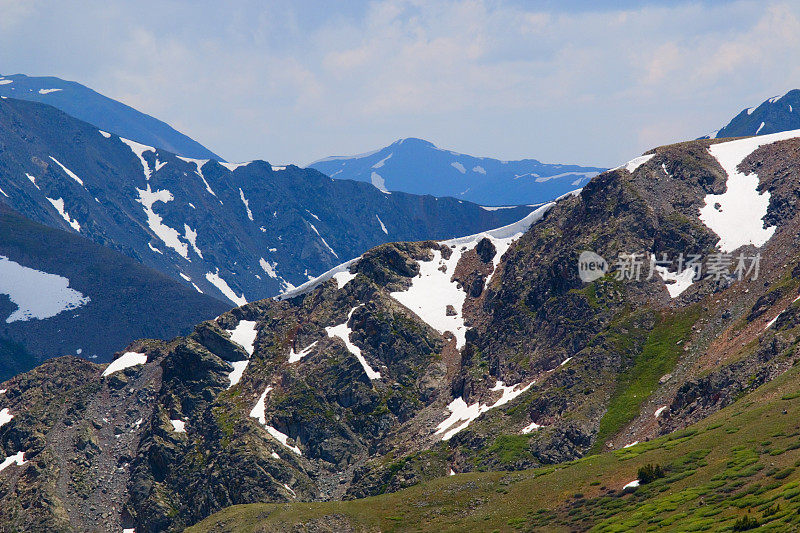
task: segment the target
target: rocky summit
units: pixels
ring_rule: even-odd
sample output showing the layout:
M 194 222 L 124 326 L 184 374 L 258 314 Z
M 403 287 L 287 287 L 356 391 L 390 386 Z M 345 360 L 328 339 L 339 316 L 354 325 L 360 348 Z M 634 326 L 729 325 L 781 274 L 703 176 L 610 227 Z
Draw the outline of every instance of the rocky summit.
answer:
M 661 147 L 592 179 L 584 188 L 541 206 L 513 224 L 461 238 L 381 244 L 276 298 L 251 302 L 197 325 L 191 333 L 168 341 L 141 340 L 131 343 L 106 367 L 71 357 L 56 358 L 1 385 L 0 442 L 7 458 L 0 466 L 0 521 L 15 530 L 60 530 L 212 531 L 533 530 L 604 530 L 667 527 L 682 519 L 734 529 L 754 522 L 796 529 L 798 473 L 790 459 L 797 448 L 796 393 L 789 385 L 798 359 L 800 249 L 795 204 L 800 193 L 800 130 L 735 140 L 700 140 Z M 591 252 L 596 269 L 587 277 L 584 252 Z M 159 164 L 145 152 L 144 171 Z

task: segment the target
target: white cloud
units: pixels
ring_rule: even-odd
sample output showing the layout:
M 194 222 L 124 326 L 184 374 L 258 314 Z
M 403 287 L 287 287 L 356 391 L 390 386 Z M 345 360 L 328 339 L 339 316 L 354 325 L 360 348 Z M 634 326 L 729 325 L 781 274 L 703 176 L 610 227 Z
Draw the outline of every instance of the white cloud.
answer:
M 456 150 L 505 158 L 534 157 L 547 161 L 613 165 L 658 144 L 695 137 L 719 127 L 740 109 L 800 85 L 800 69 L 795 60 L 800 50 L 800 6 L 783 2 L 667 3 L 617 10 L 540 10 L 535 3 L 481 0 L 453 1 L 392 0 L 322 4 L 284 0 L 224 6 L 145 2 L 98 7 L 48 6 L 25 14 L 23 3 L 0 0 L 18 15 L 3 20 L 7 31 L 0 33 L 0 65 L 31 74 L 51 74 L 77 80 L 165 120 L 232 160 L 268 159 L 275 163 L 309 161 L 332 153 L 358 153 L 403 136 L 420 136 Z M 35 41 L 20 49 L 32 23 L 40 30 Z

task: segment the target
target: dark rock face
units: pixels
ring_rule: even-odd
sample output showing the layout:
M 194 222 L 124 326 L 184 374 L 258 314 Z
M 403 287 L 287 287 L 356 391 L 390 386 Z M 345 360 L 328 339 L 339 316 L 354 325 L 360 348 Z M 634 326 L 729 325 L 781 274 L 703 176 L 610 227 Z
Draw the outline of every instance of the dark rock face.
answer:
M 314 170 L 295 167 L 274 167 L 261 160 L 242 165 L 221 164 L 213 160 L 187 160 L 161 149 L 126 142 L 112 134 L 107 137 L 96 128 L 43 104 L 4 98 L 0 105 L 0 187 L 8 195 L 3 201 L 37 222 L 80 234 L 135 259 L 192 288 L 236 304 L 276 295 L 384 242 L 447 238 L 475 233 L 517 221 L 533 210 L 529 206 L 492 211 L 450 198 L 421 197 L 405 193 L 385 194 L 368 184 L 349 181 L 335 181 Z M 61 199 L 65 215 L 61 215 L 51 202 Z

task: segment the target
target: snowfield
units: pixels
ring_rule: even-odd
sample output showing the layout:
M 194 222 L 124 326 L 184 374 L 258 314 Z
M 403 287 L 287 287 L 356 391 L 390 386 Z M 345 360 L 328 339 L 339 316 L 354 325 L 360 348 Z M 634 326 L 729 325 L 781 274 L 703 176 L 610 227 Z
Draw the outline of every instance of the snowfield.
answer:
M 65 277 L 40 271 L 32 268 L 25 267 L 4 256 L 0 256 L 0 294 L 7 294 L 13 304 L 17 305 L 17 309 L 6 319 L 6 323 L 36 319 L 44 319 L 52 317 L 64 311 L 80 307 L 91 302 L 89 297 L 74 289 L 69 288 L 70 280 Z
M 732 252 L 741 246 L 751 244 L 760 248 L 771 238 L 775 231 L 775 227 L 764 227 L 763 219 L 767 212 L 770 196 L 768 190 L 760 194 L 757 189 L 759 182 L 757 174 L 744 174 L 739 172 L 737 168 L 744 159 L 760 147 L 783 140 L 800 137 L 800 129 L 757 137 L 747 138 L 711 145 L 708 150 L 728 175 L 725 193 L 717 195 L 710 194 L 705 197 L 705 204 L 700 210 L 699 219 L 720 237 L 717 247 L 724 253 Z

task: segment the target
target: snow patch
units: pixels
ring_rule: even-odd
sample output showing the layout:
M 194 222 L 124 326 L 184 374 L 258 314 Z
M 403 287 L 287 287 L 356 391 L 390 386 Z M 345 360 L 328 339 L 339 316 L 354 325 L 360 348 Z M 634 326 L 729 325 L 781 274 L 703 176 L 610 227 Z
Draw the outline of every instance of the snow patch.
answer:
M 337 283 L 337 288 L 341 289 L 345 286 L 353 279 L 358 275 L 347 270 L 342 271 L 337 273 L 332 276 Z
M 755 135 L 758 135 L 761 130 L 762 130 L 765 125 L 765 122 L 762 121 L 759 126 L 756 132 L 755 131 Z
M 52 156 L 49 156 L 51 160 L 53 160 L 67 175 L 73 179 L 82 186 L 84 186 L 83 180 Z
M 180 156 L 175 156 L 181 160 L 189 163 L 193 163 L 196 167 L 195 174 L 199 176 L 204 184 L 207 191 L 213 196 L 217 196 L 215 192 L 213 191 L 203 175 L 202 170 L 203 166 L 210 160 L 203 160 L 188 158 Z
M 0 255 L 0 294 L 7 294 L 12 303 L 18 308 L 6 319 L 6 323 L 36 319 L 44 319 L 52 317 L 64 311 L 75 309 L 89 303 L 91 299 L 75 289 L 69 288 L 70 279 L 64 277 L 29 268 Z
M 442 440 L 446 441 L 465 428 L 482 414 L 494 408 L 504 405 L 517 397 L 526 391 L 532 386 L 534 381 L 524 386 L 520 383 L 512 386 L 505 386 L 502 381 L 497 381 L 495 385 L 489 391 L 502 391 L 501 397 L 491 405 L 478 402 L 468 406 L 461 396 L 453 400 L 446 408 L 452 413 L 448 418 L 441 422 L 437 427 L 435 434 L 442 434 Z
M 347 326 L 354 312 L 359 307 L 354 307 L 349 313 L 347 319 L 344 323 L 337 326 L 325 327 L 326 331 L 329 337 L 337 337 L 341 339 L 347 348 L 358 360 L 370 380 L 381 379 L 381 374 L 370 367 L 370 366 L 362 354 L 360 348 L 351 342 L 350 337 L 352 330 Z
M 152 191 L 149 183 L 146 190 L 136 189 L 138 193 L 139 197 L 136 201 L 142 204 L 145 213 L 147 217 L 147 222 L 150 229 L 157 237 L 163 241 L 165 245 L 174 250 L 184 258 L 188 260 L 188 245 L 180 240 L 180 233 L 175 229 L 164 224 L 161 216 L 154 212 L 153 205 L 157 202 L 168 203 L 174 199 L 172 193 L 167 189 Z
M 317 235 L 319 237 L 323 244 L 328 250 L 328 251 L 338 259 L 339 257 L 337 253 L 333 250 L 327 242 L 320 234 L 316 227 L 312 223 L 308 222 L 309 225 L 312 229 Z
M 36 182 L 36 178 L 30 174 L 29 173 L 25 173 L 26 176 L 37 189 L 41 190 L 37 183 Z
M 632 481 L 625 485 L 622 489 L 623 490 L 635 488 L 639 486 L 640 482 L 637 478 L 637 480 Z
M 657 409 L 654 414 L 654 417 L 657 418 L 666 410 L 668 406 L 664 405 L 666 406 L 662 406 Z
M 197 247 L 196 240 L 198 235 L 196 231 L 191 228 L 188 224 L 184 224 L 184 237 L 189 243 L 192 247 L 196 254 L 202 259 L 203 257 L 201 250 Z
M 633 159 L 628 162 L 624 165 L 612 170 L 616 170 L 624 167 L 628 172 L 632 173 L 642 165 L 647 162 L 655 156 L 655 154 L 648 154 Z
M 177 433 L 184 433 L 186 432 L 185 427 L 185 421 L 177 419 L 172 419 L 174 420 L 170 420 L 170 422 L 173 428 L 173 431 Z
M 98 131 L 103 137 L 108 139 L 109 138 L 111 137 L 111 134 L 102 130 L 98 130 Z
M 246 198 L 241 188 L 239 188 L 240 196 L 241 200 L 245 207 L 248 218 L 252 221 L 254 221 L 253 215 L 249 207 L 249 202 Z
M 298 455 L 302 455 L 301 450 L 296 446 L 292 446 L 288 444 L 288 436 L 270 425 L 267 425 L 265 413 L 266 407 L 266 396 L 273 388 L 272 386 L 268 386 L 260 396 L 256 404 L 250 413 L 250 416 L 257 419 L 265 428 L 270 435 L 277 440 L 284 446 Z
M 63 199 L 59 197 L 58 199 L 54 199 L 47 197 L 46 198 L 53 206 L 58 212 L 63 219 L 74 229 L 80 233 L 81 227 L 79 223 L 76 219 L 72 219 L 70 215 L 66 212 Z
M 388 231 L 386 227 L 378 215 L 376 213 L 376 217 L 378 221 L 383 232 L 387 235 L 388 235 Z
M 377 187 L 381 192 L 388 193 L 390 192 L 386 188 L 385 181 L 383 177 L 379 174 L 372 171 L 370 180 L 373 186 Z
M 231 330 L 226 330 L 229 334 L 231 340 L 245 349 L 249 356 L 252 356 L 254 352 L 254 343 L 258 332 L 256 326 L 256 321 L 240 320 L 236 327 Z
M 48 89 L 39 89 L 38 92 L 40 95 L 44 95 L 60 91 L 62 91 L 62 89 L 58 88 L 50 88 Z
M 14 415 L 10 413 L 9 409 L 7 408 L 3 408 L 0 412 L 0 427 L 4 426 L 6 424 L 11 421 L 14 417 Z
M 147 361 L 147 355 L 145 354 L 134 352 L 127 352 L 109 364 L 102 374 L 103 377 L 108 376 L 114 373 L 125 369 L 131 367 L 145 364 Z
M 472 171 L 478 173 L 486 175 L 486 170 L 481 166 L 476 166 L 472 168 Z
M 462 174 L 465 174 L 466 172 L 464 165 L 459 162 L 452 162 L 450 165 L 457 170 Z
M 761 146 L 800 136 L 800 130 L 789 131 L 709 145 L 709 151 L 727 173 L 726 192 L 719 195 L 710 194 L 705 197 L 705 206 L 700 209 L 699 219 L 720 237 L 717 247 L 724 253 L 731 252 L 743 245 L 752 244 L 758 247 L 762 246 L 771 238 L 775 231 L 775 226 L 764 228 L 763 218 L 766 214 L 769 203 L 770 194 L 767 190 L 760 194 L 757 189 L 759 182 L 757 174 L 745 174 L 738 172 L 737 167 L 744 159 Z
M 389 155 L 379 161 L 371 167 L 371 168 L 375 169 L 383 167 L 385 163 L 388 159 L 392 157 L 393 153 L 390 153 Z
M 676 298 L 686 290 L 693 284 L 695 275 L 695 269 L 686 269 L 679 273 L 670 272 L 666 267 L 660 266 L 655 266 L 655 269 L 665 282 L 666 288 L 671 298 Z
M 226 168 L 231 171 L 233 171 L 240 167 L 243 167 L 248 165 L 252 162 L 231 163 L 223 162 L 219 162 L 220 165 Z
M 299 352 L 295 352 L 293 347 L 290 348 L 290 353 L 288 359 L 288 363 L 293 363 L 298 362 L 312 351 L 314 347 L 319 341 L 315 341 L 304 349 Z
M 0 471 L 5 470 L 9 465 L 15 464 L 21 466 L 27 462 L 24 459 L 24 452 L 20 451 L 13 455 L 6 457 L 0 464 Z
M 239 361 L 229 362 L 233 370 L 228 375 L 230 383 L 228 389 L 239 383 L 245 370 L 249 363 L 249 360 L 243 360 Z
M 150 179 L 152 171 L 143 156 L 145 152 L 156 152 L 155 148 L 127 139 L 120 137 L 120 140 L 127 145 L 140 161 L 143 168 L 143 172 L 146 180 Z
M 623 446 L 623 448 L 629 448 L 634 446 L 638 444 L 640 442 L 637 440 Z
M 551 180 L 569 176 L 580 176 L 583 178 L 592 178 L 598 175 L 600 173 L 593 171 L 589 172 L 567 172 L 553 175 L 549 176 L 537 177 L 535 178 L 535 182 L 539 183 L 543 183 Z
M 204 277 L 211 283 L 228 299 L 238 306 L 246 305 L 247 301 L 245 298 L 244 293 L 239 297 L 227 283 L 219 274 L 219 270 L 218 267 L 215 273 L 207 272 Z
M 532 422 L 532 423 L 522 429 L 521 432 L 523 434 L 529 434 L 541 428 L 542 426 L 534 422 Z

